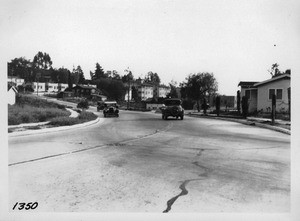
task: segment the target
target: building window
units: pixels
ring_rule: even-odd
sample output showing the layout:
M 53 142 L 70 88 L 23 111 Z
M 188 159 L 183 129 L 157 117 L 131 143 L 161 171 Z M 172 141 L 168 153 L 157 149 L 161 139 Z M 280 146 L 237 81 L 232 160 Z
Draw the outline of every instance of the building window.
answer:
M 245 90 L 245 97 L 247 97 L 250 101 L 251 97 L 251 90 Z
M 283 90 L 281 89 L 269 89 L 269 100 L 272 100 L 272 96 L 275 94 L 276 95 L 276 99 L 278 100 L 282 100 Z
M 276 99 L 281 100 L 282 100 L 282 89 L 277 89 L 276 92 Z

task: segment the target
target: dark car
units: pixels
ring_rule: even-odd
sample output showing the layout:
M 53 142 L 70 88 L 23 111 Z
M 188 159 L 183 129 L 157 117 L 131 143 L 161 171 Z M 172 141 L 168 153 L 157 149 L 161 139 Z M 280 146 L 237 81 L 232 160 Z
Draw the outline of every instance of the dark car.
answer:
M 162 112 L 162 119 L 166 120 L 169 116 L 176 117 L 177 120 L 180 116 L 180 119 L 183 120 L 184 116 L 184 110 L 181 105 L 182 103 L 183 102 L 179 99 L 175 99 L 175 98 L 173 99 L 166 99 L 164 102 L 164 106 L 161 108 Z
M 105 102 L 103 101 L 98 101 L 97 104 L 97 109 L 98 113 L 99 111 L 104 109 L 105 105 Z
M 115 117 L 119 117 L 119 111 L 117 103 L 114 101 L 106 101 L 105 103 L 104 101 L 104 106 L 103 113 L 104 117 L 111 117 L 111 116 Z

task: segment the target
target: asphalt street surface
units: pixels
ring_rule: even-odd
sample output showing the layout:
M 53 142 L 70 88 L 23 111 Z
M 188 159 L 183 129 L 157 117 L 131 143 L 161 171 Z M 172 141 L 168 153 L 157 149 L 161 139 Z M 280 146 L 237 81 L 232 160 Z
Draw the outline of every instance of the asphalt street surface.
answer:
M 278 213 L 290 211 L 290 136 L 282 133 L 232 122 L 209 119 L 186 117 L 183 121 L 174 119 L 162 120 L 160 114 L 122 111 L 119 118 L 104 118 L 100 123 L 84 128 L 19 137 L 9 137 L 9 209 L 17 202 L 39 202 L 35 211 L 56 212 L 150 212 L 160 213 L 165 212 L 274 212 Z M 97 113 L 101 118 L 103 113 Z

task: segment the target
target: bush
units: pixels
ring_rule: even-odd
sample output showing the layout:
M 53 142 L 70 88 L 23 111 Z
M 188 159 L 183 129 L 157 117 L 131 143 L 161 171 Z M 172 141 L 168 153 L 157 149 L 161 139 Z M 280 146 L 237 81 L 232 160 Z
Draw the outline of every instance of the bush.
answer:
M 59 117 L 55 118 L 50 121 L 49 125 L 58 126 L 68 126 L 77 124 L 82 123 L 93 120 L 95 120 L 97 117 L 94 113 L 85 111 L 82 111 L 80 115 L 76 118 L 64 117 Z
M 52 119 L 49 124 L 49 125 L 58 126 L 68 126 L 80 123 L 79 119 L 78 118 L 62 117 L 59 117 Z
M 86 111 L 82 111 L 78 117 L 80 120 L 87 120 L 85 121 L 95 120 L 97 117 L 94 113 Z
M 71 114 L 68 111 L 51 107 L 52 108 L 41 108 L 35 107 L 28 105 L 19 106 L 17 105 L 8 105 L 8 125 L 15 125 L 23 123 L 27 123 L 42 122 L 49 120 L 52 118 L 59 117 L 67 117 Z
M 77 108 L 88 109 L 89 108 L 89 104 L 87 100 L 83 100 L 81 101 L 77 104 Z
M 192 110 L 194 106 L 194 102 L 191 100 L 183 100 L 182 103 L 182 107 L 187 110 Z
M 38 97 L 35 97 L 23 95 L 18 94 L 16 97 L 16 106 L 21 106 L 28 105 L 34 107 L 48 108 L 52 107 L 53 108 L 57 108 L 64 109 L 65 107 L 65 105 L 58 104 L 53 102 L 50 102 L 46 100 L 42 99 Z

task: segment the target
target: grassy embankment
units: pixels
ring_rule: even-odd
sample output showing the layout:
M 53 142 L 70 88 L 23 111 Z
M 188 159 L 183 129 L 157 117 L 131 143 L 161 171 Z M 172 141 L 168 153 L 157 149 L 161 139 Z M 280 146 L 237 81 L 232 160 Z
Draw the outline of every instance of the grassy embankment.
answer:
M 43 122 L 50 121 L 49 125 L 54 126 L 59 126 L 72 125 L 85 122 L 96 119 L 98 117 L 90 112 L 82 111 L 77 118 L 69 118 L 70 112 L 66 110 L 64 105 L 57 104 L 52 102 L 49 102 L 40 98 L 26 95 L 18 95 L 16 101 L 16 105 L 8 105 L 8 125 L 16 125 L 24 123 L 28 123 Z

